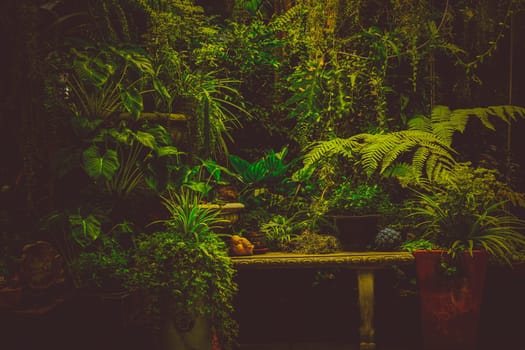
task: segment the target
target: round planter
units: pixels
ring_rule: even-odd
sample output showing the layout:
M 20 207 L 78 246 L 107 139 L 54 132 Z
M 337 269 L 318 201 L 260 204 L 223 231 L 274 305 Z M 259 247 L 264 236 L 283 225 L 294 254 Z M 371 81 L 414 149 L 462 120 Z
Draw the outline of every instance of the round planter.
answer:
M 218 210 L 220 213 L 220 217 L 226 221 L 225 225 L 231 225 L 238 221 L 240 212 L 245 208 L 244 204 L 236 202 L 229 202 L 231 203 L 219 204 L 211 203 L 199 204 L 199 207 L 207 209 Z

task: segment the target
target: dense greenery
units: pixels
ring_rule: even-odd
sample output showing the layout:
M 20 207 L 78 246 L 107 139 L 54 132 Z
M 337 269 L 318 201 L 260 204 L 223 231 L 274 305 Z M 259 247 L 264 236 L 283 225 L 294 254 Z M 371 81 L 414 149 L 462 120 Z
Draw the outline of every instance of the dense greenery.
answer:
M 485 249 L 494 257 L 509 264 L 521 254 L 525 245 L 525 238 L 522 233 L 525 228 L 525 222 L 507 211 L 505 207 L 505 203 L 512 202 L 522 205 L 524 198 L 522 193 L 516 193 L 496 178 L 496 172 L 483 168 L 472 168 L 470 164 L 458 164 L 454 170 L 451 181 L 436 183 L 428 183 L 422 184 L 422 191 L 417 190 L 415 199 L 411 204 L 410 215 L 414 216 L 419 220 L 417 226 L 422 227 L 424 231 L 423 238 L 427 238 L 438 245 L 447 249 L 453 256 L 459 251 L 477 249 Z
M 153 294 L 161 289 L 177 298 L 180 307 L 198 304 L 197 311 L 210 314 L 224 344 L 232 344 L 235 328 L 229 319 L 234 286 L 226 246 L 215 231 L 217 215 L 199 206 L 202 201 L 219 201 L 220 187 L 230 185 L 230 197 L 246 205 L 238 222 L 220 230 L 224 235 L 254 231 L 264 232 L 271 248 L 310 252 L 338 250 L 326 214 L 347 208 L 362 213 L 380 210 L 383 214 L 381 226 L 433 239 L 433 243 L 456 249 L 482 247 L 507 261 L 519 256 L 523 250 L 520 211 L 525 206 L 522 162 L 518 151 L 522 145 L 514 130 L 522 131 L 525 101 L 516 100 L 512 90 L 518 74 L 507 53 L 522 57 L 512 33 L 522 27 L 525 1 L 325 0 L 232 0 L 221 2 L 182 0 L 61 0 L 55 1 L 7 0 L 0 5 L 3 55 L 1 100 L 2 138 L 1 199 L 10 205 L 0 209 L 0 242 L 8 255 L 16 255 L 24 243 L 37 239 L 52 240 L 60 249 L 75 287 L 112 288 L 129 280 Z M 398 208 L 410 207 L 415 215 L 407 215 Z
M 163 201 L 170 213 L 169 218 L 163 222 L 164 230 L 140 237 L 137 241 L 137 247 L 134 254 L 135 267 L 130 279 L 130 284 L 146 292 L 153 314 L 163 320 L 174 316 L 173 312 L 188 312 L 191 316 L 202 315 L 211 320 L 223 349 L 233 349 L 238 326 L 232 318 L 233 308 L 233 296 L 237 288 L 233 280 L 234 272 L 233 266 L 228 256 L 224 241 L 212 231 L 221 222 L 217 212 L 198 206 L 198 197 L 186 189 L 181 194 L 173 193 Z

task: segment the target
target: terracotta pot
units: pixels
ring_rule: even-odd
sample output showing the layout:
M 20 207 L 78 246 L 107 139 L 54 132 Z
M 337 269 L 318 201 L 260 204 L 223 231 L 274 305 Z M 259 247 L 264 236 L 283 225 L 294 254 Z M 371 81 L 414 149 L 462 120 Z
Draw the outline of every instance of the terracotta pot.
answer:
M 364 215 L 360 216 L 344 215 L 337 215 L 333 217 L 335 226 L 337 230 L 338 237 L 342 245 L 344 251 L 366 251 L 371 250 L 374 244 L 375 237 L 378 231 L 378 225 L 379 215 Z
M 0 288 L 0 309 L 12 309 L 17 307 L 21 303 L 23 291 L 21 287 L 9 287 L 8 286 Z
M 472 256 L 466 252 L 458 255 L 456 260 L 452 261 L 450 256 L 443 250 L 422 251 L 414 251 L 416 265 L 417 281 L 420 299 L 424 350 L 473 350 L 477 349 L 478 327 L 480 316 L 480 308 L 482 300 L 488 260 L 488 254 L 484 251 L 474 251 Z M 443 262 L 456 267 L 457 272 L 448 276 L 441 265 Z

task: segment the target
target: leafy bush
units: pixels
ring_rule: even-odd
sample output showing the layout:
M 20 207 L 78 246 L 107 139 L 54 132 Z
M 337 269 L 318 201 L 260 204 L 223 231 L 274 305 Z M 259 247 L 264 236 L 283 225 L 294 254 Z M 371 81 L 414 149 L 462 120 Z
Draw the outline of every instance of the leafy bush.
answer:
M 370 185 L 366 184 L 359 184 L 356 186 L 344 179 L 333 191 L 329 200 L 329 206 L 332 212 L 356 215 L 375 214 L 389 210 L 392 206 L 392 204 L 387 193 L 377 184 Z
M 523 194 L 514 191 L 496 178 L 496 172 L 488 169 L 472 167 L 467 163 L 456 166 L 451 174 L 450 181 L 439 183 L 429 183 L 423 186 L 425 192 L 416 191 L 416 198 L 412 204 L 411 215 L 419 219 L 418 226 L 424 230 L 422 237 L 427 239 L 438 245 L 447 248 L 452 255 L 459 251 L 477 249 L 485 249 L 498 260 L 509 263 L 523 252 L 525 248 L 525 222 L 508 211 L 506 204 L 512 201 L 518 204 L 523 204 Z
M 71 264 L 71 269 L 79 283 L 78 287 L 90 289 L 119 290 L 124 286 L 130 272 L 131 258 L 129 251 L 125 250 L 115 239 L 103 236 L 102 237 L 103 244 L 93 250 L 81 252 L 78 257 L 73 260 Z
M 191 191 L 182 189 L 179 193 L 172 192 L 164 198 L 164 204 L 171 214 L 170 218 L 164 221 L 165 231 L 142 236 L 138 241 L 133 258 L 137 266 L 129 281 L 130 285 L 141 288 L 147 292 L 151 301 L 151 310 L 159 310 L 160 306 L 174 305 L 176 310 L 186 312 L 193 316 L 202 315 L 210 318 L 219 338 L 221 345 L 224 349 L 231 349 L 237 333 L 237 325 L 232 317 L 233 309 L 233 297 L 238 288 L 233 280 L 234 270 L 225 242 L 212 231 L 221 220 L 218 216 L 218 212 L 198 206 L 199 198 Z M 164 309 L 164 315 L 169 315 L 169 310 Z

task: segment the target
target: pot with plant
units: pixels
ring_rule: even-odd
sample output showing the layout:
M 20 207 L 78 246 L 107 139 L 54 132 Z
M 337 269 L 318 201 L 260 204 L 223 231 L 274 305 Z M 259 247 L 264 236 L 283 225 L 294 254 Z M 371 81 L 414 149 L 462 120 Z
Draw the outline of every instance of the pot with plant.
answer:
M 226 231 L 239 219 L 239 213 L 244 208 L 244 204 L 240 203 L 238 192 L 232 184 L 232 180 L 236 175 L 227 168 L 210 159 L 197 159 L 201 163 L 182 171 L 183 176 L 180 182 L 181 186 L 192 190 L 199 196 L 200 200 L 199 206 L 204 209 L 215 210 L 219 212 L 223 223 L 215 230 Z
M 378 232 L 378 225 L 381 213 L 384 213 L 390 209 L 392 205 L 388 195 L 378 184 L 359 183 L 356 185 L 345 177 L 343 177 L 341 182 L 332 190 L 328 200 L 328 214 L 332 217 L 336 233 L 342 244 L 344 250 L 351 251 L 356 251 L 371 250 L 373 246 L 375 238 Z
M 450 349 L 475 350 L 477 345 L 477 331 L 484 286 L 485 276 L 489 258 L 511 264 L 516 256 L 525 248 L 525 222 L 509 212 L 505 205 L 511 200 L 523 203 L 523 195 L 515 192 L 505 184 L 497 180 L 495 171 L 481 168 L 474 168 L 468 164 L 458 164 L 447 182 L 427 184 L 422 189 L 418 189 L 409 214 L 419 220 L 418 226 L 422 231 L 421 237 L 442 249 L 413 250 L 416 262 L 417 281 L 420 294 L 424 350 Z
M 228 254 L 228 250 L 225 243 L 214 231 L 221 220 L 218 216 L 219 212 L 198 205 L 200 200 L 196 194 L 183 188 L 179 193 L 170 192 L 164 199 L 164 204 L 171 214 L 169 219 L 164 221 L 164 230 L 143 236 L 137 242 L 134 258 L 136 269 L 130 283 L 142 289 L 147 297 L 150 314 L 160 327 L 160 349 L 211 349 L 214 342 L 222 349 L 231 349 L 236 335 L 236 324 L 232 317 L 233 307 L 232 300 L 237 287 L 233 280 L 234 270 Z

